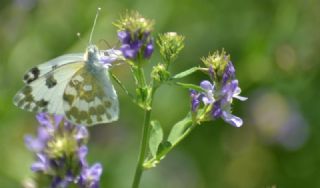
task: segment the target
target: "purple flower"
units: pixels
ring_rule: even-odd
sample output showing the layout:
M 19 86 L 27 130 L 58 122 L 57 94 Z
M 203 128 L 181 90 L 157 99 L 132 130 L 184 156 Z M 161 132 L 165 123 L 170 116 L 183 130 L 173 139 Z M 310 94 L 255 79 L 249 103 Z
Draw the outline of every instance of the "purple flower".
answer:
M 79 148 L 78 153 L 80 164 L 83 166 L 88 166 L 86 159 L 86 156 L 88 152 L 88 148 L 85 146 L 83 146 Z
M 122 44 L 126 44 L 130 43 L 131 39 L 131 37 L 129 31 L 119 31 L 118 33 L 118 37 L 120 41 Z
M 215 88 L 214 85 L 209 82 L 210 81 L 205 80 L 200 83 L 200 87 L 204 90 L 206 91 L 203 93 L 202 100 L 205 105 L 210 104 L 211 104 L 215 101 L 214 97 L 214 93 L 213 93 Z
M 238 80 L 230 80 L 232 81 L 228 82 L 222 87 L 218 101 L 213 104 L 212 112 L 212 116 L 215 118 L 221 117 L 224 121 L 236 127 L 241 127 L 243 123 L 242 119 L 238 117 L 231 114 L 231 105 L 233 101 L 233 98 L 236 98 L 242 101 L 244 101 L 248 98 L 240 96 L 239 95 L 241 91 L 241 90 L 238 86 Z
M 240 87 L 238 87 L 238 80 L 231 80 L 231 81 L 225 84 L 222 89 L 222 92 L 221 92 L 224 98 L 225 97 L 227 101 L 228 102 L 232 102 L 232 98 L 236 98 L 242 101 L 248 100 L 246 99 L 248 98 L 244 97 L 238 95 L 242 92 L 241 91 Z
M 199 95 L 195 90 L 190 90 L 191 104 L 192 112 L 195 112 L 200 104 Z
M 64 178 L 62 178 L 58 176 L 54 177 L 52 181 L 51 186 L 53 188 L 68 188 L 70 184 L 74 183 L 74 179 L 73 176 L 69 175 L 65 175 L 67 176 Z
M 243 123 L 242 119 L 238 117 L 231 114 L 230 111 L 222 111 L 222 115 L 221 116 L 224 121 L 236 127 L 241 127 Z
M 128 31 L 119 31 L 118 33 L 118 37 L 121 43 L 121 45 L 120 50 L 125 58 L 130 59 L 136 59 L 139 53 L 140 54 L 145 58 L 150 58 L 153 52 L 154 47 L 153 46 L 153 40 L 150 34 L 150 32 L 145 32 L 141 34 L 140 31 L 136 31 L 132 33 Z
M 39 121 L 40 125 L 38 129 L 38 134 L 36 138 L 28 135 L 25 138 L 25 142 L 29 150 L 35 153 L 37 160 L 31 166 L 32 171 L 36 172 L 40 175 L 49 177 L 51 180 L 51 188 L 65 188 L 72 184 L 79 184 L 79 180 L 83 178 L 82 182 L 88 183 L 83 188 L 95 187 L 90 185 L 99 185 L 99 180 L 102 170 L 102 166 L 94 166 L 88 169 L 88 164 L 86 160 L 86 156 L 88 152 L 87 146 L 85 145 L 89 136 L 86 127 L 78 125 L 74 125 L 68 122 L 60 115 L 51 116 L 45 113 L 37 114 L 37 120 Z
M 93 165 L 94 166 L 83 168 L 80 178 L 79 182 L 81 187 L 86 188 L 99 188 L 99 183 L 100 177 L 102 173 L 102 165 L 99 163 L 97 163 Z
M 146 58 L 150 58 L 154 50 L 153 41 L 152 39 L 146 46 L 144 53 L 144 57 Z
M 87 129 L 83 126 L 78 126 L 77 131 L 76 129 L 76 134 L 74 136 L 77 141 L 80 141 L 88 138 L 89 134 Z
M 202 92 L 198 93 L 194 91 L 191 93 L 192 103 L 191 102 L 192 107 L 192 111 L 195 112 L 200 105 L 199 102 L 201 100 L 205 109 L 211 109 L 210 113 L 204 115 L 202 120 L 223 118 L 222 119 L 226 122 L 236 127 L 241 127 L 243 123 L 242 119 L 236 116 L 231 113 L 231 106 L 234 98 L 238 99 L 242 101 L 246 100 L 248 98 L 240 96 L 241 90 L 238 84 L 238 80 L 235 79 L 235 70 L 233 64 L 229 61 L 224 70 L 222 75 L 222 79 L 216 79 L 212 66 L 209 67 L 209 74 L 214 83 L 207 80 L 201 81 L 200 86 L 203 90 Z M 203 112 L 207 113 L 207 111 Z
M 231 61 L 230 60 L 226 66 L 225 70 L 222 76 L 222 82 L 224 85 L 227 81 L 235 78 L 235 69 Z
M 153 39 L 151 35 L 151 31 L 153 30 L 153 26 L 154 22 L 141 16 L 138 12 L 128 12 L 114 24 L 118 29 L 118 38 L 121 44 L 120 50 L 122 51 L 124 57 L 128 59 L 135 60 L 138 58 L 141 59 L 143 58 L 146 59 L 150 58 L 153 52 Z
M 25 141 L 26 145 L 30 151 L 37 152 L 39 152 L 44 149 L 45 146 L 47 141 L 50 139 L 54 131 L 56 126 L 57 126 L 56 123 L 60 123 L 61 119 L 60 120 L 59 116 L 55 117 L 55 124 L 53 125 L 48 115 L 44 113 L 39 113 L 36 117 L 40 125 L 38 129 L 38 133 L 36 138 L 34 138 L 30 135 L 26 135 L 25 137 Z
M 135 59 L 138 53 L 139 49 L 140 48 L 135 48 L 131 46 L 133 45 L 127 44 L 123 44 L 120 49 L 122 52 L 125 58 L 131 59 Z
M 121 50 L 117 50 L 112 48 L 107 50 L 101 51 L 102 52 L 100 58 L 100 62 L 107 68 L 108 68 L 113 65 L 111 64 L 116 61 L 121 61 L 126 59 L 124 58 Z
M 50 167 L 50 160 L 46 155 L 39 153 L 37 155 L 38 160 L 34 163 L 32 164 L 31 169 L 31 170 L 35 172 L 39 172 L 40 171 L 45 173 L 49 171 Z

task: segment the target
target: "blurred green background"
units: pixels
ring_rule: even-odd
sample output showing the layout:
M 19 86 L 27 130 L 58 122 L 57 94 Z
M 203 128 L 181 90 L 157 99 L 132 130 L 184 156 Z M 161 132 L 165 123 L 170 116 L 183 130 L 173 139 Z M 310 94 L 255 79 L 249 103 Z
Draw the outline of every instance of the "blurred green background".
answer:
M 12 105 L 12 96 L 23 86 L 21 77 L 28 68 L 64 53 L 85 51 L 97 6 L 102 8 L 94 36 L 95 43 L 102 48 L 107 48 L 106 41 L 113 46 L 117 45 L 116 30 L 111 24 L 127 9 L 137 10 L 143 15 L 156 21 L 154 37 L 159 32 L 175 31 L 186 36 L 186 45 L 178 60 L 172 67 L 172 71 L 176 73 L 199 64 L 200 58 L 215 50 L 225 48 L 235 65 L 243 96 L 250 97 L 247 102 L 235 102 L 234 113 L 244 119 L 243 128 L 235 128 L 220 120 L 205 124 L 197 129 L 180 145 L 163 160 L 158 167 L 145 172 L 142 181 L 141 187 L 166 188 L 209 188 L 213 187 L 232 188 L 269 188 L 320 187 L 320 120 L 319 116 L 320 96 L 319 81 L 320 15 L 320 0 L 248 0 L 236 1 L 200 0 L 196 1 L 186 0 L 135 0 L 114 1 L 106 0 L 93 1 L 61 0 L 1 0 L 0 13 L 0 155 L 0 187 L 9 188 L 21 187 L 22 183 L 31 175 L 30 166 L 34 156 L 24 147 L 23 136 L 28 133 L 35 134 L 37 126 L 34 114 L 23 111 Z M 89 162 L 101 161 L 104 166 L 101 187 L 125 188 L 130 186 L 138 153 L 142 117 L 142 111 L 130 102 L 122 91 L 118 89 L 121 106 L 120 121 L 107 125 L 101 125 L 90 128 Z M 153 118 L 160 121 L 167 133 L 173 123 L 184 117 L 189 109 L 189 91 L 176 87 L 165 86 L 160 89 L 156 96 Z M 121 66 L 114 69 L 114 73 L 132 90 L 132 81 L 129 70 Z M 184 80 L 196 84 L 206 78 L 199 73 Z M 159 54 L 155 53 L 152 59 L 153 64 L 160 62 Z M 76 37 L 77 31 L 81 33 L 81 40 Z

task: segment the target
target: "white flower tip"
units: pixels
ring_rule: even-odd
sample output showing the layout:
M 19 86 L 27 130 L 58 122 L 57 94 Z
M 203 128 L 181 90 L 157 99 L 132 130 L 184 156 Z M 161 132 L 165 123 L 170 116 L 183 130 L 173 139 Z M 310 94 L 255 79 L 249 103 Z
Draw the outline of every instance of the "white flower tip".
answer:
M 234 98 L 236 98 L 241 101 L 245 101 L 249 98 L 248 97 L 238 96 L 234 96 Z

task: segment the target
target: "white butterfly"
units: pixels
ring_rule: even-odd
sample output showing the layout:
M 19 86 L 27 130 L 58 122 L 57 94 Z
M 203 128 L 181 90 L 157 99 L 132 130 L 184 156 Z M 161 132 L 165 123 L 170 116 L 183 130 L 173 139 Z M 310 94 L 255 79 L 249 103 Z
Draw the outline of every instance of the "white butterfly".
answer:
M 112 122 L 117 120 L 119 115 L 119 104 L 117 95 L 109 76 L 108 66 L 103 65 L 102 59 L 108 59 L 114 60 L 121 59 L 121 52 L 113 49 L 104 51 L 100 51 L 95 45 L 89 45 L 84 53 L 66 54 L 32 68 L 24 75 L 25 86 L 15 95 L 14 100 L 15 105 L 23 109 L 34 112 L 45 112 L 55 114 L 64 114 L 67 119 L 76 124 L 89 125 Z M 92 35 L 91 32 L 90 41 Z

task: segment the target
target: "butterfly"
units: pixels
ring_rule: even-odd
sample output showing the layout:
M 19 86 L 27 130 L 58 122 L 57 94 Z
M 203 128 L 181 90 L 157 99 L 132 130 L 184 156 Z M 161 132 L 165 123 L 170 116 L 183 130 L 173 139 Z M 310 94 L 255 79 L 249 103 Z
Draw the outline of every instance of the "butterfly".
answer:
M 14 104 L 20 108 L 28 111 L 37 112 L 46 112 L 52 114 L 62 114 L 72 123 L 90 126 L 90 125 L 113 122 L 117 120 L 119 115 L 119 104 L 117 94 L 110 79 L 109 72 L 109 68 L 102 64 L 101 59 L 110 57 L 114 54 L 110 50 L 103 51 L 98 49 L 96 45 L 89 44 L 85 53 L 66 54 L 34 67 L 27 71 L 23 78 L 25 85 L 14 97 Z M 89 42 L 91 40 L 93 29 L 92 30 Z M 97 18 L 97 13 L 94 26 Z

